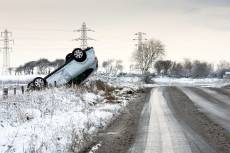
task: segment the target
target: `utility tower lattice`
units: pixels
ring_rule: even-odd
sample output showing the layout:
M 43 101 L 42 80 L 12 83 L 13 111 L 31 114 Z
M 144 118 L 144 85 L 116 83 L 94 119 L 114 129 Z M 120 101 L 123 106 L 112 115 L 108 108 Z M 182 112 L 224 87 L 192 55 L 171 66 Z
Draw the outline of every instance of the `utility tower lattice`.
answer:
M 0 41 L 4 42 L 3 43 L 3 47 L 1 48 L 3 52 L 3 61 L 2 74 L 8 74 L 8 73 L 10 66 L 10 50 L 12 50 L 12 47 L 10 47 L 10 42 L 13 42 L 13 39 L 9 39 L 10 37 L 11 35 L 12 37 L 12 33 L 7 30 L 3 31 L 5 32 L 1 32 L 1 35 L 2 39 Z
M 146 33 L 140 32 L 133 34 L 138 37 L 132 40 L 136 40 L 139 42 L 136 44 L 138 48 L 138 51 L 142 51 L 143 43 L 144 40 L 148 40 L 145 38 L 144 39 L 144 35 L 146 35 Z
M 84 49 L 88 47 L 88 45 L 87 41 L 90 40 L 95 40 L 95 39 L 88 37 L 87 34 L 88 31 L 95 32 L 94 30 L 90 29 L 87 27 L 85 22 L 84 21 L 80 29 L 76 30 L 73 31 L 76 32 L 80 32 L 81 34 L 82 35 L 78 38 L 73 40 L 77 41 L 81 41 L 81 48 Z

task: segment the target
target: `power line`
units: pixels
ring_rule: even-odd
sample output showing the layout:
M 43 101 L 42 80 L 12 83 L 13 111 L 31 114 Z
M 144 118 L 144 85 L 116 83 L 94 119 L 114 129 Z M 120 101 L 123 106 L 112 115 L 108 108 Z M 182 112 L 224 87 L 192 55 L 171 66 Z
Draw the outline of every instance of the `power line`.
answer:
M 4 39 L 0 39 L 0 41 L 4 42 L 3 43 L 3 47 L 1 48 L 3 51 L 3 61 L 2 74 L 8 74 L 8 73 L 10 66 L 10 50 L 12 50 L 12 47 L 10 47 L 10 42 L 12 42 L 15 40 L 9 38 L 12 37 L 12 32 L 9 32 L 7 29 L 3 32 L 1 32 L 1 37 Z
M 81 34 L 82 35 L 78 38 L 74 39 L 76 41 L 81 41 L 81 48 L 84 49 L 88 47 L 88 45 L 87 41 L 90 40 L 95 40 L 95 39 L 88 37 L 87 34 L 88 31 L 95 32 L 94 30 L 90 29 L 87 27 L 85 22 L 84 21 L 80 29 L 76 30 L 73 31 L 76 32 L 80 32 Z

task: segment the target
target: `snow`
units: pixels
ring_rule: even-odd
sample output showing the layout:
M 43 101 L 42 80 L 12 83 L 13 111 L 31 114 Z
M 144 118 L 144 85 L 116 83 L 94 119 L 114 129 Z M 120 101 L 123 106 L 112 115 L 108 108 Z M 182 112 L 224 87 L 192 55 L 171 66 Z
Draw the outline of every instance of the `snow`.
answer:
M 151 92 L 150 98 L 149 99 L 149 103 L 146 103 L 143 110 L 141 118 L 143 118 L 142 120 L 148 120 L 141 123 L 141 130 L 137 137 L 136 141 L 132 147 L 129 152 L 132 153 L 140 152 L 147 153 L 157 153 L 161 152 L 168 153 L 192 153 L 191 148 L 184 132 L 186 132 L 180 125 L 175 117 L 169 107 L 166 99 L 163 95 L 162 88 L 154 88 Z M 149 120 L 143 117 L 149 116 Z
M 19 81 L 23 82 L 24 80 L 24 82 L 29 81 L 35 78 L 36 77 L 43 77 L 43 75 L 0 75 L 0 81 L 6 82 L 9 81 L 15 81 L 15 82 Z
M 26 86 L 28 83 L 29 82 L 33 80 L 34 78 L 39 77 L 45 77 L 42 75 L 0 75 L 0 89 L 4 88 L 5 87 L 10 88 L 12 89 L 16 87 L 16 88 L 20 88 L 22 86 Z
M 101 147 L 101 144 L 99 143 L 94 146 L 92 148 L 89 152 L 90 153 L 95 153 L 98 149 L 99 148 Z
M 208 100 L 194 92 L 190 89 L 189 88 L 185 88 L 181 87 L 180 90 L 186 94 L 189 98 L 190 99 L 199 107 L 201 111 L 205 112 L 214 122 L 219 124 L 230 132 L 230 120 L 229 115 L 230 115 L 229 111 L 229 107 L 223 107 L 220 105 L 214 103 Z
M 144 85 L 143 78 L 144 77 L 136 76 L 106 76 L 98 74 L 96 75 L 92 78 L 90 79 L 101 80 L 104 82 L 106 82 L 113 85 L 117 87 L 128 87 L 136 89 L 142 88 L 143 83 Z
M 27 92 L 23 95 L 21 94 L 13 95 L 12 91 L 7 99 L 0 98 L 0 152 L 12 152 L 16 153 L 29 152 L 51 153 L 62 152 L 77 152 L 84 148 L 85 146 L 99 130 L 104 128 L 122 112 L 129 101 L 130 97 L 135 98 L 135 90 L 144 87 L 143 77 L 137 76 L 132 76 L 108 77 L 99 75 L 91 77 L 90 80 L 93 81 L 100 79 L 108 85 L 115 88 L 113 92 L 108 94 L 115 97 L 115 100 L 111 101 L 105 98 L 108 93 L 103 90 L 98 90 L 96 86 L 86 88 L 79 88 L 75 89 L 71 88 L 61 88 L 49 89 L 41 91 Z M 179 79 L 163 77 L 161 78 L 153 78 L 154 84 L 144 85 L 149 87 L 166 85 L 189 86 L 202 86 L 221 87 L 229 84 L 229 80 L 219 79 L 201 79 L 181 78 Z M 0 76 L 0 81 L 11 84 L 24 83 L 28 82 L 38 76 Z M 101 145 L 97 144 L 91 151 L 93 152 Z
M 175 86 L 173 85 L 182 86 L 194 86 L 211 87 L 222 87 L 228 85 L 230 82 L 230 80 L 225 79 L 209 78 L 200 79 L 186 78 L 176 78 L 162 77 L 158 77 L 160 78 L 155 78 L 151 79 L 155 82 L 156 85 L 164 85 Z
M 0 99 L 1 104 L 0 111 L 0 152 L 13 152 L 15 153 L 30 152 L 34 151 L 43 153 L 70 152 L 77 152 L 85 146 L 92 138 L 93 134 L 96 134 L 98 130 L 106 127 L 123 109 L 126 104 L 125 100 L 120 103 L 107 103 L 103 95 L 98 94 L 79 89 L 67 88 L 60 88 L 56 89 L 49 89 L 42 91 L 36 91 L 22 95 L 18 95 L 10 97 L 7 99 Z

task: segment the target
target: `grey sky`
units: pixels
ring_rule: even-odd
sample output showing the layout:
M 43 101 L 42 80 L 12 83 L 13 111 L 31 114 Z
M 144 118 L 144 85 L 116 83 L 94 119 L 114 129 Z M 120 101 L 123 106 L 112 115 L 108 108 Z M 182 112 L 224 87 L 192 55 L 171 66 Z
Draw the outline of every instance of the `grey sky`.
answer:
M 160 40 L 166 45 L 167 57 L 173 60 L 181 60 L 187 58 L 205 60 L 213 62 L 230 59 L 230 0 L 112 0 L 43 0 L 0 0 L 0 30 L 2 31 L 6 28 L 13 32 L 15 41 L 14 50 L 12 53 L 12 65 L 16 66 L 30 60 L 35 60 L 42 57 L 46 57 L 52 60 L 56 58 L 62 58 L 75 47 L 80 44 L 71 40 L 79 34 L 73 32 L 74 29 L 79 28 L 83 21 L 97 32 L 88 34 L 98 40 L 90 43 L 95 49 L 100 61 L 110 58 L 119 58 L 128 63 L 134 48 L 133 33 L 140 31 L 147 32 L 149 38 L 153 37 Z

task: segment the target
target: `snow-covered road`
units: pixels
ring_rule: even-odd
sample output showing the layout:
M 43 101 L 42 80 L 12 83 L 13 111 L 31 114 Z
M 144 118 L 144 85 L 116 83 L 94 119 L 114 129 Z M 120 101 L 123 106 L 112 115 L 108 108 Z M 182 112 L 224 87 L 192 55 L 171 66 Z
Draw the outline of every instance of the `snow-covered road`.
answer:
M 161 87 L 156 89 L 151 90 L 151 96 L 148 104 L 150 108 L 150 115 L 149 122 L 147 128 L 142 128 L 142 130 L 144 130 L 142 134 L 146 135 L 147 135 L 147 139 L 142 135 L 142 137 L 136 139 L 139 139 L 134 145 L 130 152 L 137 152 L 137 148 L 142 147 L 143 143 L 145 146 L 142 151 L 145 153 L 191 153 L 190 145 L 189 144 L 186 138 L 183 130 L 176 120 L 168 106 L 168 105 L 163 95 Z M 147 111 L 147 109 L 144 110 Z
M 146 145 L 144 153 L 149 153 L 158 152 L 167 153 L 191 153 L 191 151 L 190 147 L 181 127 L 180 126 L 177 122 L 168 106 L 166 101 L 164 97 L 163 98 L 162 90 L 160 88 L 152 90 L 150 101 L 151 107 L 150 121 L 148 129 L 148 136 Z
M 180 88 L 198 107 L 214 121 L 214 122 L 219 124 L 230 132 L 230 117 L 229 119 L 230 113 L 230 97 L 225 96 L 220 94 L 215 91 L 205 88 L 199 88 L 198 92 L 197 90 L 194 91 L 188 88 L 183 88 L 185 87 L 181 88 Z M 199 95 L 203 92 L 200 91 L 202 91 L 208 94 L 207 96 L 203 95 Z M 209 96 L 209 98 L 206 97 Z
M 140 117 L 139 125 L 135 142 L 128 152 L 131 153 L 208 153 L 229 153 L 230 149 L 230 143 L 229 138 L 230 134 L 229 130 L 230 125 L 230 121 L 229 117 L 230 109 L 229 105 L 230 97 L 218 91 L 222 89 L 216 89 L 217 91 L 207 88 L 183 87 L 154 87 L 150 94 L 149 102 L 145 104 Z

